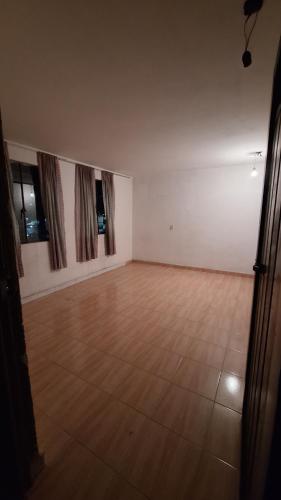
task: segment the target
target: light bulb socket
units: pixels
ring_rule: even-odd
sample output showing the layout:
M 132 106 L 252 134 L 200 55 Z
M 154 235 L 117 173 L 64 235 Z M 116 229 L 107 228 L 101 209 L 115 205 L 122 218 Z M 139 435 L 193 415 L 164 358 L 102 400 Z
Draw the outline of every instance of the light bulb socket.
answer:
M 252 58 L 251 53 L 249 50 L 245 50 L 242 56 L 242 59 L 243 65 L 245 68 L 250 66 L 252 62 Z
M 252 169 L 251 176 L 254 177 L 258 176 L 258 172 L 256 168 L 257 167 L 253 167 Z

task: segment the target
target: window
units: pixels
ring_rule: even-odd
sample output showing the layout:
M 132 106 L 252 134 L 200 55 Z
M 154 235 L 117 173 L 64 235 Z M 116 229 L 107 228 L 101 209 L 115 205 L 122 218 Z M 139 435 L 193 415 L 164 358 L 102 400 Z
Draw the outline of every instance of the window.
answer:
M 13 191 L 16 216 L 18 221 L 21 243 L 27 243 L 31 242 L 44 241 L 48 240 L 48 233 L 46 227 L 46 222 L 43 210 L 40 192 L 38 167 L 18 162 L 12 161 L 11 164 L 13 180 Z
M 97 218 L 98 230 L 98 234 L 105 234 L 106 224 L 106 218 L 105 214 L 103 198 L 102 181 L 100 180 L 96 180 L 96 204 Z

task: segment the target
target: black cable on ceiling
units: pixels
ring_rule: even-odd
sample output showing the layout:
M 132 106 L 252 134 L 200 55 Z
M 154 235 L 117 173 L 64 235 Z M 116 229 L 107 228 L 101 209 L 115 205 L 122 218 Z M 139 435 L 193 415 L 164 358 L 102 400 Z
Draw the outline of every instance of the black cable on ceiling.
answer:
M 242 60 L 244 67 L 250 66 L 252 62 L 252 57 L 251 53 L 248 49 L 251 37 L 256 24 L 259 12 L 263 5 L 263 0 L 247 0 L 244 4 L 244 14 L 246 17 L 244 24 L 244 32 L 245 46 L 244 51 L 242 56 Z M 249 22 L 253 15 L 255 15 L 252 25 L 248 33 L 247 34 L 247 29 L 249 25 Z

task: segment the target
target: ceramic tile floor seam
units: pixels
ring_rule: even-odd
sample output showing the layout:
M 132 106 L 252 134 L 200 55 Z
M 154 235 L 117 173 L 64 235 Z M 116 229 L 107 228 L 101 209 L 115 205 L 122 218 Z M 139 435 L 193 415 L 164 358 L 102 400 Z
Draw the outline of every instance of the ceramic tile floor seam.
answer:
M 246 372 L 247 358 L 247 354 L 244 353 L 236 349 L 230 348 L 229 350 L 227 347 L 224 360 L 222 368 L 222 371 L 231 375 L 236 376 L 245 380 Z M 244 375 L 240 375 L 236 373 L 235 372 L 225 368 L 224 366 L 226 358 L 229 352 L 231 352 L 232 351 L 238 353 L 243 356 L 244 355 L 246 359 L 246 362 L 244 367 L 243 370 Z
M 200 455 L 199 453 L 199 458 L 198 463 L 196 467 L 196 470 L 192 481 L 190 485 L 191 492 L 193 490 L 192 486 L 193 486 L 195 479 L 197 476 L 201 460 L 202 454 L 203 456 L 204 451 L 202 447 L 198 447 L 198 444 L 197 446 L 197 450 L 198 448 Z M 161 498 L 157 499 L 153 496 L 154 497 L 149 497 L 149 500 L 161 500 Z M 161 470 L 159 470 L 158 478 L 160 476 L 161 472 Z M 187 498 L 186 496 L 186 500 L 192 500 L 191 498 L 189 499 L 189 495 Z M 194 445 L 194 443 L 190 443 L 193 445 Z M 156 483 L 157 481 L 157 479 L 156 478 Z
M 74 439 L 70 434 L 70 437 L 89 451 L 98 459 L 101 461 L 122 479 L 126 481 L 129 485 L 134 487 L 137 491 L 143 495 L 149 500 L 153 500 L 152 497 L 147 495 L 144 490 L 142 490 L 138 489 L 136 485 L 132 482 L 129 481 L 125 474 L 120 473 L 120 472 L 111 465 L 105 461 L 102 457 L 97 454 L 89 447 L 84 443 L 78 439 Z M 194 447 L 194 443 L 188 440 L 187 439 L 168 428 L 154 421 L 149 417 L 148 418 L 145 414 L 145 417 L 149 419 L 155 423 L 159 425 L 170 432 L 174 434 L 179 438 L 184 439 L 187 443 L 193 447 Z M 196 445 L 198 450 L 200 450 L 200 459 L 203 452 L 203 449 Z M 141 412 L 135 408 L 132 408 L 136 411 L 141 414 L 143 413 Z M 160 468 L 159 473 L 160 475 L 161 469 L 161 468 Z M 200 461 L 199 459 L 198 468 L 199 466 Z M 126 404 L 126 406 L 130 406 L 128 405 Z M 126 403 L 121 402 L 124 404 Z M 156 478 L 155 481 L 157 480 Z
M 246 354 L 244 353 L 246 352 L 247 353 L 248 349 L 247 347 L 245 352 L 244 349 L 243 351 L 235 347 L 235 348 L 230 346 L 232 339 L 233 341 L 232 336 L 234 336 L 240 335 L 244 337 L 245 336 L 238 333 L 234 333 L 229 337 L 227 347 L 226 345 L 226 350 L 234 350 L 238 352 Z M 249 333 L 248 335 L 248 340 L 249 338 Z
M 199 485 L 202 478 L 199 476 L 200 468 L 201 470 L 201 465 L 204 459 L 204 455 L 209 455 L 207 456 L 213 457 L 217 460 L 223 463 L 235 471 L 240 472 L 239 469 L 236 468 L 229 464 L 223 460 L 217 457 L 208 451 L 207 451 L 203 449 L 201 451 L 199 462 L 191 486 L 191 490 L 194 491 L 196 490 L 196 486 L 198 483 Z M 186 499 L 186 500 L 190 500 L 189 499 Z M 193 500 L 194 499 L 190 499 L 191 500 Z M 215 500 L 217 499 L 212 499 Z M 205 496 L 204 499 L 205 500 Z M 209 496 L 208 499 L 209 500 Z
M 26 319 L 29 321 L 31 321 L 35 322 L 39 324 L 39 326 L 46 326 L 46 318 L 42 319 L 44 318 L 36 318 L 35 319 L 33 314 L 29 315 L 31 316 L 29 319 L 28 315 Z M 81 313 L 85 314 L 86 311 L 82 311 L 80 313 L 76 313 L 72 316 L 79 321 L 81 317 Z M 65 310 L 63 314 L 67 314 L 69 310 Z M 51 329 L 54 327 L 50 326 L 49 327 L 49 322 L 47 326 L 47 327 Z M 101 312 L 98 317 L 98 318 L 103 315 L 103 312 Z M 56 314 L 60 314 L 60 310 L 56 311 Z M 122 311 L 118 311 L 118 314 L 122 314 Z M 99 321 L 99 319 L 96 320 Z
M 223 367 L 221 371 L 228 374 L 228 375 L 232 375 L 230 376 L 236 377 L 245 381 L 245 376 L 238 375 L 235 373 L 231 371 L 226 369 Z M 233 410 L 236 411 L 238 410 Z
M 220 371 L 219 380 L 217 385 L 216 392 L 214 398 L 214 403 L 216 402 L 217 392 L 218 394 L 219 385 L 221 380 L 223 368 L 226 355 L 227 348 L 225 348 L 225 349 L 222 365 L 222 369 Z
M 219 378 L 215 394 L 214 399 L 214 401 L 213 399 L 214 403 L 216 402 L 216 398 L 217 396 L 218 390 L 222 375 L 222 370 L 220 370 Z
M 238 414 L 241 418 L 241 413 L 236 410 L 234 410 L 222 404 L 215 401 L 214 402 L 211 415 L 211 417 L 209 423 L 207 432 L 206 433 L 204 442 L 202 447 L 203 451 L 204 453 L 204 451 L 208 453 L 223 462 L 227 465 L 235 469 L 240 471 L 240 467 L 236 467 L 232 464 L 223 459 L 218 457 L 207 448 L 206 446 L 208 442 L 209 435 L 211 431 L 211 426 L 213 417 L 213 413 L 215 408 L 215 406 L 220 406 L 226 409 Z M 242 424 L 243 423 L 239 424 L 242 425 Z M 240 445 L 239 448 L 240 450 Z
M 187 355 L 181 354 L 180 353 L 164 347 L 161 347 L 156 344 L 152 342 L 139 340 L 137 336 L 128 336 L 126 333 L 121 335 L 125 337 L 129 340 L 131 340 L 134 338 L 145 345 L 149 345 L 153 347 L 162 351 L 177 354 L 182 357 L 198 363 L 209 367 L 214 368 L 214 366 L 208 363 L 204 362 L 200 362 L 194 359 Z M 204 342 L 213 346 L 220 347 L 225 350 L 222 367 L 223 366 L 227 349 L 227 347 L 222 347 L 222 346 L 209 341 L 194 337 L 193 336 L 185 335 L 186 336 L 193 340 Z M 109 351 L 102 350 L 98 347 L 91 346 L 97 351 L 111 356 L 116 358 L 129 364 L 131 364 L 116 354 Z M 72 338 L 85 345 L 89 347 L 89 343 L 79 337 L 79 341 L 77 337 L 72 335 L 74 334 L 70 334 L 71 338 Z M 101 334 L 97 334 L 96 337 L 99 338 L 101 337 Z M 162 377 L 159 375 L 160 379 L 164 377 Z M 167 379 L 164 378 L 164 380 L 169 380 Z M 118 335 L 116 333 L 116 338 Z M 53 362 L 51 358 L 49 359 Z M 144 369 L 143 369 L 145 371 L 149 371 Z M 95 336 L 92 337 L 95 338 Z M 171 330 L 166 330 L 169 331 Z M 153 372 L 148 372 L 151 373 Z
M 86 380 L 81 377 L 80 377 L 70 369 L 70 370 L 61 365 L 56 361 L 52 362 L 57 365 L 62 367 L 65 371 L 69 371 L 69 373 L 73 375 L 77 378 L 80 378 L 89 385 L 91 385 L 97 387 L 99 391 L 102 391 L 103 393 L 107 393 L 107 391 L 103 389 L 100 388 L 98 384 L 90 383 Z M 113 354 L 111 354 L 106 351 L 100 351 L 99 349 L 95 349 L 95 350 L 103 353 L 108 356 L 108 355 L 115 358 L 120 359 L 124 364 L 132 366 L 130 367 L 136 368 L 135 364 L 125 361 L 121 358 Z M 230 347 L 231 337 L 233 337 L 234 333 L 233 332 L 233 328 L 232 328 L 228 330 L 230 333 L 228 340 L 227 346 L 225 346 L 225 348 L 223 364 L 224 366 L 227 351 Z M 131 408 L 136 412 L 142 414 L 151 421 L 155 421 L 152 416 L 152 418 L 147 416 L 147 415 L 141 411 L 137 410 L 134 406 L 131 406 L 123 402 L 121 403 L 129 408 Z M 186 441 L 190 442 L 191 441 L 185 438 L 180 434 L 176 432 L 162 424 L 159 423 L 159 422 L 155 422 L 163 428 L 169 429 L 169 431 L 173 433 L 175 435 L 179 436 Z M 176 288 L 176 282 L 178 277 L 177 276 L 176 278 L 174 274 L 167 273 L 166 276 L 173 276 L 174 278 L 172 284 L 175 290 Z M 222 371 L 220 369 L 220 373 L 216 391 L 215 398 L 217 397 L 218 390 L 222 375 Z M 220 459 L 213 454 L 210 455 L 214 456 L 219 461 L 224 463 L 235 470 L 237 470 L 227 462 Z M 108 296 L 108 291 L 107 293 L 106 287 L 103 287 L 104 293 L 105 298 L 110 300 L 110 296 Z M 162 351 L 175 352 L 170 349 L 163 348 L 157 347 L 157 349 Z M 155 375 L 156 374 L 151 371 L 147 370 L 138 367 L 138 369 L 151 374 Z M 185 358 L 191 359 L 193 359 L 189 357 L 181 354 L 178 354 L 182 357 L 180 365 Z M 212 288 L 214 291 L 214 286 L 216 286 L 215 280 L 213 280 L 213 285 L 209 287 L 210 289 L 210 293 L 212 293 Z M 167 380 L 171 385 L 171 380 L 167 379 L 164 377 L 157 375 L 156 376 L 160 379 Z M 146 285 L 145 280 L 144 278 L 141 283 L 142 283 L 142 289 L 145 289 Z M 212 404 L 212 411 L 213 413 L 215 403 L 216 402 L 212 399 L 211 398 Z M 199 394 L 198 392 L 188 389 L 188 392 L 193 393 L 197 395 Z M 157 281 L 158 277 L 159 279 L 160 273 L 156 274 L 154 274 L 154 277 Z M 240 324 L 239 323 L 239 318 L 234 318 L 236 325 Z M 204 454 L 203 448 L 202 448 L 200 456 L 200 461 L 202 460 L 203 452 Z M 202 367 L 207 366 L 213 366 L 211 365 L 207 365 L 206 363 L 202 363 L 198 362 L 200 363 Z M 214 345 L 219 345 L 208 341 L 204 340 L 204 342 Z M 226 408 L 230 408 L 229 407 L 223 404 L 219 403 L 216 403 Z M 150 342 L 144 342 L 150 345 L 155 347 L 155 345 Z M 182 387 L 177 384 L 176 384 L 172 383 L 175 387 L 180 387 L 182 390 Z M 126 283 L 130 283 L 130 280 L 123 280 L 123 283 L 128 282 Z M 82 344 L 87 345 L 87 343 L 82 341 L 82 342 L 80 338 L 79 340 Z M 234 350 L 239 351 L 237 352 L 242 352 L 242 350 L 234 348 Z M 131 483 L 125 478 L 126 483 L 131 485 Z M 134 279 L 134 276 L 132 272 L 130 279 Z M 165 398 L 165 394 L 163 394 L 163 399 L 161 397 L 161 401 Z M 141 491 L 140 490 L 133 485 L 136 490 L 137 491 Z M 117 472 L 118 477 L 123 477 Z M 86 295 L 87 297 L 87 293 L 86 291 L 82 293 Z M 225 370 L 224 369 L 224 373 L 230 373 Z M 123 286 L 123 284 L 121 288 L 119 287 L 120 292 L 121 294 L 121 289 Z M 243 326 L 241 321 L 240 320 L 241 328 Z M 193 337 L 194 339 L 199 340 L 197 337 Z M 208 428 L 210 427 L 210 419 L 209 421 Z M 82 446 L 86 448 L 84 444 L 82 442 Z M 110 395 L 111 399 L 113 397 L 111 393 Z M 98 457 L 102 462 L 107 463 L 102 460 Z M 139 277 L 141 277 L 141 273 L 139 273 Z M 168 287 L 169 283 L 167 280 L 167 285 Z M 197 287 L 198 291 L 201 287 Z M 245 312 L 244 311 L 243 316 L 244 317 L 245 316 Z M 210 399 L 205 397 L 205 399 L 211 400 Z M 95 455 L 92 451 L 92 450 L 89 451 Z M 27 320 L 31 321 L 31 319 L 29 320 L 27 316 Z M 114 291 L 112 286 L 112 292 Z M 112 467 L 108 466 L 113 470 Z M 89 291 L 90 289 L 90 284 L 89 286 Z M 244 296 L 247 293 L 245 292 Z M 146 498 L 149 498 L 146 496 L 145 494 Z M 236 410 L 231 409 L 234 411 Z M 242 279 L 241 282 L 242 284 Z M 184 289 L 183 292 L 184 294 Z M 200 296 L 199 299 L 200 301 Z M 242 345 L 241 348 L 242 349 Z
M 200 363 L 209 367 L 217 368 L 219 370 L 223 370 L 213 364 L 209 364 L 208 362 L 203 361 L 199 361 L 196 359 L 187 354 L 186 355 L 182 355 L 183 357 L 196 362 Z M 222 349 L 226 352 L 226 348 L 221 346 L 222 345 L 215 344 L 211 342 L 204 340 L 192 337 L 190 337 L 194 342 L 194 340 L 198 342 L 205 343 L 214 347 Z M 225 352 L 221 366 L 223 367 L 224 360 L 225 356 Z
M 209 419 L 207 428 L 205 434 L 202 446 L 202 452 L 204 452 L 209 432 L 210 432 L 210 428 L 213 415 L 214 408 L 216 403 L 215 404 L 215 400 L 213 400 L 212 403 L 212 409 L 210 413 L 210 417 Z
M 179 432 L 173 428 L 166 425 L 158 420 L 155 420 L 154 416 L 158 414 L 157 413 L 158 409 L 157 409 L 155 410 L 154 414 L 150 417 L 149 418 L 160 425 L 170 430 L 175 434 L 176 434 L 188 442 L 191 443 L 204 451 L 204 446 L 211 422 L 214 407 L 216 403 L 215 400 L 211 400 L 200 394 L 195 392 L 188 389 L 185 389 L 181 387 L 174 384 L 178 389 L 180 389 L 185 392 L 189 392 L 199 397 L 211 402 L 212 406 L 212 408 L 209 415 L 207 427 L 205 431 L 205 434 L 202 442 L 199 446 L 198 441 L 193 441 L 190 437 L 188 438 L 182 433 Z M 163 398 L 162 402 L 165 399 Z M 168 392 L 166 395 L 167 396 Z
M 116 470 L 113 466 L 105 461 L 102 457 L 98 455 L 90 448 L 83 442 L 81 441 L 77 438 L 75 438 L 68 432 L 52 417 L 48 415 L 45 411 L 40 408 L 40 411 L 51 421 L 53 425 L 62 431 L 74 441 L 91 453 L 94 457 L 104 464 L 104 465 L 112 470 L 116 475 L 127 483 L 137 491 L 149 500 L 150 500 L 150 497 L 149 497 L 135 486 L 134 483 L 130 482 L 125 475 L 120 474 L 120 472 Z M 36 482 L 35 480 L 35 484 L 36 486 Z
M 137 369 L 154 376 L 157 377 L 166 382 L 169 382 L 170 384 L 182 389 L 187 390 L 193 393 L 211 401 L 215 401 L 215 399 L 206 396 L 198 392 L 188 388 L 188 389 L 177 383 L 161 376 L 149 371 L 134 365 L 133 364 L 118 357 L 105 351 L 98 351 L 108 356 L 112 356 L 122 362 L 131 366 L 135 369 Z M 87 383 L 96 387 L 108 394 L 113 395 L 104 389 L 101 389 L 98 385 L 83 378 L 62 365 L 57 361 L 50 361 L 57 365 L 65 370 L 72 375 Z M 205 366 L 202 363 L 189 359 L 192 361 L 201 365 L 201 366 Z M 220 371 L 219 380 L 220 381 L 222 370 L 216 370 Z M 37 395 L 42 391 L 40 391 L 35 395 Z M 214 368 L 212 365 L 210 368 Z M 217 387 L 218 389 L 219 381 L 218 383 Z M 179 367 L 178 367 L 176 371 L 177 372 Z
M 169 382 L 170 386 L 166 389 L 168 390 L 166 391 L 158 402 L 158 406 L 155 410 L 153 414 L 154 415 L 155 415 L 157 410 L 162 403 L 165 398 L 166 397 L 168 393 L 170 388 L 171 388 L 172 384 L 173 383 Z M 157 423 L 163 427 L 168 429 L 171 430 L 170 428 L 160 423 L 153 419 L 153 416 L 149 416 L 150 419 L 156 423 Z M 181 360 L 178 367 L 176 368 L 178 369 L 182 362 L 182 360 Z M 179 434 L 174 431 L 174 432 L 182 437 L 184 437 L 183 436 Z M 159 378 L 161 378 L 160 376 Z M 165 378 L 164 380 L 166 380 Z
M 153 416 L 147 414 L 143 411 L 138 408 L 119 398 L 113 394 L 107 391 L 96 384 L 88 381 L 79 376 L 77 376 L 80 380 L 104 393 L 110 397 L 115 401 L 117 401 L 121 403 L 132 410 L 133 410 L 167 430 L 180 437 L 190 444 L 194 446 L 195 445 L 199 448 L 203 448 L 193 441 L 187 438 L 182 434 L 169 427 L 164 424 L 159 422 L 159 421 L 154 419 Z M 180 386 L 176 384 L 171 384 L 183 390 L 191 393 L 201 397 L 210 401 L 215 405 L 215 401 L 209 398 L 189 389 L 185 389 Z M 50 416 L 40 405 L 36 400 L 35 396 L 35 402 L 39 409 L 47 415 L 51 419 L 55 421 L 56 425 L 59 425 L 57 421 L 54 416 Z M 168 393 L 169 387 L 167 393 L 166 392 L 161 400 L 161 403 Z M 71 439 L 76 439 L 69 432 L 67 433 L 73 438 Z M 42 389 L 42 391 L 38 391 L 37 395 L 45 389 Z M 74 373 L 70 372 L 72 375 Z M 157 410 L 153 413 L 155 414 Z M 64 429 L 61 427 L 62 431 Z M 160 401 L 159 404 L 160 407 Z
M 190 359 L 193 359 L 188 356 L 184 354 L 181 354 L 176 351 L 174 351 L 171 349 L 165 347 L 159 346 L 155 342 L 146 340 L 146 341 L 139 339 L 137 335 L 132 336 L 125 333 L 121 334 L 121 335 L 125 337 L 129 340 L 133 338 L 134 338 L 140 342 L 147 345 L 151 345 L 153 347 L 167 352 L 171 352 Z M 211 345 L 215 347 L 220 347 L 225 350 L 226 348 L 220 345 L 210 341 L 185 334 L 180 334 L 180 333 L 177 335 L 182 335 L 183 337 L 187 337 L 193 340 L 204 342 Z M 73 334 L 70 334 L 71 337 L 77 340 L 86 345 L 89 345 L 89 343 L 84 341 L 79 336 L 79 340 L 78 340 L 76 336 L 73 336 Z M 165 329 L 168 333 L 175 332 L 169 329 Z M 95 336 L 100 339 L 101 335 L 101 333 Z M 212 366 L 207 363 L 203 363 L 208 365 L 208 366 Z M 118 335 L 117 333 L 116 336 Z
M 224 406 L 223 407 L 233 411 L 237 413 L 242 416 L 242 411 L 240 412 L 239 410 L 232 408 L 234 407 L 227 406 L 227 405 L 222 403 L 215 400 L 214 399 L 215 404 L 219 404 L 220 406 Z M 245 380 L 243 379 L 242 379 L 243 381 Z M 229 374 L 232 375 L 234 374 Z M 237 377 L 240 378 L 242 377 Z M 225 371 L 224 373 L 226 373 Z
M 240 469 L 230 464 L 224 460 L 218 457 L 212 453 L 208 451 L 205 451 L 203 448 L 202 453 L 202 454 L 206 453 L 207 454 L 210 456 L 215 458 L 221 462 L 225 464 L 232 469 L 236 471 L 240 471 L 238 470 Z
M 46 320 L 39 317 L 39 319 L 35 319 L 29 318 L 31 319 L 25 318 L 28 320 L 36 322 L 40 324 L 40 326 L 45 326 Z M 187 318 L 186 319 L 187 322 L 196 323 L 208 324 L 209 323 L 201 320 L 191 320 Z M 130 314 L 125 313 L 121 311 L 117 311 L 117 314 L 124 315 L 125 318 L 130 317 Z M 166 329 L 170 331 L 173 331 L 173 328 L 165 327 L 164 325 L 163 329 Z M 77 319 L 80 319 L 79 313 L 75 313 L 77 314 L 73 316 L 75 317 L 76 315 Z M 157 312 L 157 309 L 153 308 L 150 309 L 152 312 Z M 175 319 L 181 319 L 181 317 L 175 316 L 174 320 Z M 50 329 L 54 328 L 52 326 L 48 326 L 49 330 Z M 181 333 L 184 335 L 188 335 L 189 334 Z M 102 312 L 100 315 L 102 316 Z M 67 313 L 67 311 L 64 312 Z M 96 320 L 99 321 L 99 319 Z
M 40 323 L 40 325 L 45 326 L 46 320 L 45 318 L 34 318 L 34 314 L 24 313 L 24 320 L 29 322 L 36 323 Z M 208 320 L 192 320 L 181 316 L 173 315 L 173 320 L 183 320 L 185 319 L 187 323 L 195 324 L 200 323 L 203 325 L 208 325 L 210 321 Z M 125 317 L 124 318 L 134 317 L 133 311 L 128 311 L 124 312 L 123 310 L 117 309 L 115 313 Z M 150 308 L 152 309 L 144 308 L 139 308 L 146 313 L 152 312 L 150 313 L 157 313 L 160 317 L 161 313 L 157 308 Z M 81 319 L 81 313 L 85 314 L 88 311 L 82 311 L 73 313 L 74 318 Z M 168 329 L 173 330 L 173 327 L 162 326 L 163 329 Z M 233 331 L 233 328 L 227 327 L 227 331 L 229 332 Z M 99 314 L 100 317 L 105 313 L 102 310 Z M 59 314 L 58 310 L 55 314 Z M 216 327 L 216 323 L 212 326 Z M 66 313 L 69 311 L 65 311 L 65 315 Z M 224 328 L 223 326 L 218 328 Z M 99 320 L 96 318 L 97 322 Z M 159 320 L 156 320 L 156 324 L 157 322 Z
M 130 311 L 130 307 L 131 308 L 147 312 L 156 312 L 160 314 L 167 312 L 167 307 L 161 306 L 160 305 L 151 307 L 147 306 L 142 306 L 138 300 L 134 303 L 129 303 L 129 310 L 127 305 L 118 305 L 115 311 L 126 316 L 132 315 L 134 311 Z M 73 312 L 73 316 L 80 317 L 81 313 L 85 313 L 93 307 L 93 305 L 86 306 L 85 300 L 80 305 L 79 312 L 77 309 Z M 175 319 L 185 319 L 193 323 L 197 323 L 199 321 L 203 321 L 205 324 L 209 321 L 201 320 L 193 320 L 187 318 L 188 312 L 179 315 L 176 313 L 172 313 L 168 309 L 168 313 L 173 315 Z M 27 312 L 24 311 L 23 314 L 31 320 L 36 320 L 37 322 L 39 316 L 41 323 L 45 318 L 40 318 L 40 312 L 34 313 L 29 311 Z M 54 314 L 59 314 L 61 311 L 64 315 L 69 312 L 69 308 L 65 307 L 62 311 L 59 308 L 54 310 Z M 104 309 L 100 309 L 98 306 L 99 313 L 101 313 L 108 309 L 107 305 Z M 176 304 L 172 303 L 171 308 Z M 160 306 L 162 310 L 158 310 Z M 43 309 L 41 310 L 42 314 L 43 314 Z M 177 306 L 180 308 L 182 306 Z
M 218 457 L 212 453 L 210 452 L 205 452 L 208 453 L 210 456 L 214 457 L 221 462 L 225 464 L 232 469 L 236 471 L 240 471 L 241 470 L 237 467 L 236 467 L 231 464 L 230 464 L 226 461 Z
M 38 409 L 58 428 L 66 434 L 73 440 L 86 449 L 91 452 L 91 454 L 109 468 L 122 479 L 126 481 L 126 482 L 149 500 L 152 500 L 152 497 L 148 496 L 145 492 L 141 490 L 123 474 L 121 473 L 105 460 L 91 448 L 86 444 L 82 441 L 76 437 L 72 436 L 70 432 L 65 430 L 63 426 L 56 420 L 54 416 L 51 416 L 45 412 L 47 411 L 41 409 L 37 402 Z M 203 447 L 184 437 L 184 436 L 169 428 L 150 417 L 149 417 L 139 410 L 122 401 L 122 404 L 142 415 L 147 419 L 150 420 L 166 430 L 167 430 L 172 434 L 188 443 L 191 447 L 195 446 L 200 453 L 200 456 L 197 468 L 198 468 L 200 464 L 201 456 L 204 451 Z M 158 475 L 162 472 L 160 468 Z M 119 401 L 118 399 L 115 400 Z

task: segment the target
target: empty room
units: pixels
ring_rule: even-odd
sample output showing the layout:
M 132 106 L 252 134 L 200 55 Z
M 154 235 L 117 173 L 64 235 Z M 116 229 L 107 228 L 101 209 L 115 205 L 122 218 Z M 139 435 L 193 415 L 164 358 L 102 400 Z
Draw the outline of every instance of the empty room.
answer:
M 122 2 L 12 0 L 1 2 L 0 28 L 1 60 L 0 222 L 1 378 L 3 385 L 1 445 L 4 463 L 0 485 L 0 500 L 280 500 L 281 398 L 281 287 L 281 145 L 281 82 L 280 35 L 281 5 L 278 0 L 222 1 L 203 2 L 181 1 Z

